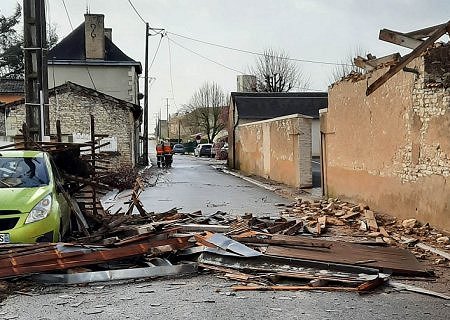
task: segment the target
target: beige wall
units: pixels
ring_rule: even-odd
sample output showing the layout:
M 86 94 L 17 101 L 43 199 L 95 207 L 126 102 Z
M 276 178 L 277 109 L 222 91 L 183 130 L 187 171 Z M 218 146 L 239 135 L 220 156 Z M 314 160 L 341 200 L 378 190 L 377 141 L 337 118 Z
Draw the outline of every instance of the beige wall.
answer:
M 300 115 L 292 115 L 268 120 L 239 125 L 236 129 L 235 142 L 235 163 L 237 168 L 245 173 L 259 176 L 296 187 L 308 187 L 312 185 L 311 157 L 311 125 L 312 119 L 308 117 Z
M 48 70 L 48 75 L 49 89 L 61 85 L 69 81 L 89 88 L 94 89 L 89 74 L 90 74 L 95 85 L 96 90 L 128 102 L 139 104 L 138 95 L 138 76 L 135 71 L 135 67 L 131 66 L 99 66 L 61 65 L 49 65 Z
M 421 76 L 401 71 L 368 97 L 364 94 L 368 85 L 384 73 L 386 69 L 376 71 L 367 78 L 354 82 L 350 80 L 337 83 L 329 90 L 328 112 L 322 116 L 322 129 L 325 141 L 324 153 L 326 193 L 330 196 L 364 202 L 376 210 L 404 218 L 416 218 L 423 222 L 428 222 L 450 232 L 450 89 L 425 86 L 424 61 L 422 57 L 411 62 L 407 67 L 416 68 Z

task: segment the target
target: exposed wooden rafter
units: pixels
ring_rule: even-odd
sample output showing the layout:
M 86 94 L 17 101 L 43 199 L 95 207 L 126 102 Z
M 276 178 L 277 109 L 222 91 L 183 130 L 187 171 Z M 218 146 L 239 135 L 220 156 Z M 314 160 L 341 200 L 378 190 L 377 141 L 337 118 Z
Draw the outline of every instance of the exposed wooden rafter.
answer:
M 379 35 L 379 39 L 388 42 L 408 48 L 413 49 L 417 48 L 419 45 L 423 43 L 423 40 L 419 40 L 411 37 L 406 36 L 405 34 L 387 29 L 381 29 Z
M 396 64 L 391 66 L 389 70 L 369 86 L 366 91 L 366 95 L 368 96 L 381 86 L 393 76 L 398 72 L 404 68 L 409 63 L 421 54 L 428 48 L 433 45 L 436 40 L 446 33 L 450 33 L 450 21 L 445 24 L 425 29 L 420 30 L 419 34 L 415 34 L 416 37 L 421 36 L 425 33 L 424 30 L 432 31 L 427 40 L 425 40 L 410 53 L 402 57 Z M 410 36 L 415 33 L 412 32 L 408 34 Z

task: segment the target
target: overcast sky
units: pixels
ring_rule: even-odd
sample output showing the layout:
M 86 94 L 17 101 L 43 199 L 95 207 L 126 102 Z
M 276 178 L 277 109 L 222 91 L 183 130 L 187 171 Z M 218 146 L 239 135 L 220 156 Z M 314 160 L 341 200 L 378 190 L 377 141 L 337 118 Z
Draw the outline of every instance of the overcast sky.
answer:
M 292 58 L 334 63 L 343 61 L 358 47 L 377 56 L 381 56 L 395 52 L 408 53 L 397 46 L 378 40 L 378 31 L 383 28 L 406 32 L 446 22 L 450 19 L 450 0 L 262 0 L 131 0 L 143 19 L 155 28 L 163 28 L 168 31 L 201 40 L 260 53 L 266 48 L 284 49 Z M 200 57 L 179 46 L 174 42 L 228 67 L 243 72 L 256 60 L 254 55 L 241 53 L 207 45 L 169 34 L 171 40 L 169 56 L 167 37 L 162 39 L 161 46 L 150 73 L 155 79 L 152 83 L 150 93 L 150 110 L 152 114 L 162 108 L 165 117 L 165 98 L 170 98 L 170 112 L 174 112 L 180 106 L 188 102 L 193 92 L 206 81 L 216 81 L 227 93 L 236 90 L 236 77 L 238 73 Z M 105 27 L 113 28 L 113 42 L 128 55 L 144 64 L 145 40 L 145 25 L 133 10 L 127 0 L 64 0 L 74 28 L 83 22 L 87 6 L 91 13 L 105 14 Z M 334 67 L 330 65 L 299 62 L 299 66 L 310 79 L 310 89 L 326 91 Z M 57 32 L 61 39 L 72 31 L 62 0 L 48 0 L 47 20 L 57 26 Z M 8 15 L 13 12 L 17 0 L 1 0 L 0 14 Z M 153 57 L 160 36 L 150 37 L 150 61 Z M 169 61 L 171 61 L 172 77 L 171 82 Z M 141 81 L 141 93 L 144 86 Z

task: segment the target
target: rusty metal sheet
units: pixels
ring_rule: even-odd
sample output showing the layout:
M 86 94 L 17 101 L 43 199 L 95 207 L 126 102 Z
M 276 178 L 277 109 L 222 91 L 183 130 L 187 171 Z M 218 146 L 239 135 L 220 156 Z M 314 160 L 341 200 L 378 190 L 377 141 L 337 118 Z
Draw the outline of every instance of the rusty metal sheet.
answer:
M 270 245 L 265 252 L 266 255 L 280 257 L 312 260 L 324 262 L 329 262 L 343 264 L 366 266 L 383 270 L 392 270 L 392 272 L 399 274 L 412 274 L 423 275 L 427 274 L 427 270 L 415 257 L 412 253 L 407 250 L 393 247 L 378 247 L 354 244 L 344 242 L 321 240 L 308 240 L 312 243 L 316 243 L 318 247 L 296 247 L 290 246 L 289 248 L 278 245 Z M 289 239 L 288 236 L 277 235 L 272 239 Z
M 189 237 L 181 237 L 165 240 L 157 240 L 145 243 L 127 245 L 122 247 L 109 249 L 105 248 L 96 250 L 90 248 L 91 252 L 85 252 L 85 248 L 81 249 L 82 253 L 81 256 L 76 250 L 66 253 L 55 250 L 47 255 L 44 261 L 30 261 L 26 255 L 22 256 L 22 260 L 16 261 L 13 254 L 9 257 L 0 260 L 2 267 L 0 267 L 0 278 L 6 278 L 15 276 L 47 271 L 64 269 L 95 264 L 102 262 L 111 261 L 150 253 L 154 255 L 157 255 L 175 250 L 187 248 L 190 245 L 188 241 Z

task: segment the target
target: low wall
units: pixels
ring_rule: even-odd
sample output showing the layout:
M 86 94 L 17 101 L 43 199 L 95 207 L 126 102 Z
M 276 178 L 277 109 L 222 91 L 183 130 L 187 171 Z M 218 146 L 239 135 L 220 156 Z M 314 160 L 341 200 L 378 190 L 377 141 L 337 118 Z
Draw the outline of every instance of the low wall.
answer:
M 312 151 L 311 132 L 312 118 L 298 114 L 240 125 L 236 128 L 235 143 L 235 162 L 236 168 L 247 174 L 256 175 L 295 187 L 312 187 L 311 155 Z
M 450 232 L 450 89 L 429 84 L 430 75 L 425 72 L 426 57 L 419 57 L 407 66 L 418 71 L 418 75 L 401 71 L 370 95 L 364 95 L 368 85 L 385 73 L 386 69 L 375 71 L 367 79 L 342 81 L 333 85 L 329 92 L 328 112 L 321 114 L 321 128 L 324 144 L 323 156 L 325 179 L 325 190 L 328 196 L 366 203 L 375 210 L 404 218 L 415 218 L 424 223 L 428 223 Z

